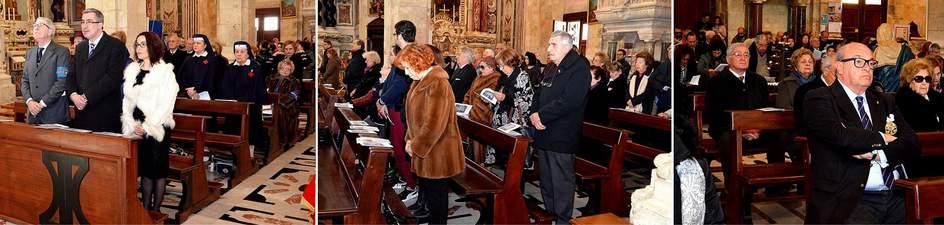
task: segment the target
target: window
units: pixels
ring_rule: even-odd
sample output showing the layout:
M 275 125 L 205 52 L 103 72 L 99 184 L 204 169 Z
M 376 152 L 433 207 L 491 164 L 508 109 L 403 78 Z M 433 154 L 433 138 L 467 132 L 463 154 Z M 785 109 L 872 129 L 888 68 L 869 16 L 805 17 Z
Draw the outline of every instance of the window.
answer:
M 265 17 L 263 23 L 264 21 L 264 26 L 263 30 L 266 31 L 275 31 L 279 30 L 279 18 L 276 16 L 272 16 L 270 17 Z
M 259 18 L 257 18 L 259 17 L 255 18 L 255 31 L 258 31 L 259 29 Z

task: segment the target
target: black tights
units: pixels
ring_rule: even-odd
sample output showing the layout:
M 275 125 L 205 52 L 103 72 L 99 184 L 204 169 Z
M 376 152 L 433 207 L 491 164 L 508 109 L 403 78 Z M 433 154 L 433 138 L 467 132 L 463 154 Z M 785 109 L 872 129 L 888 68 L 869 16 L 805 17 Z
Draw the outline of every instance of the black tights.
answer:
M 141 177 L 142 189 L 142 193 L 143 203 L 146 210 L 151 211 L 159 211 L 162 201 L 163 203 L 164 196 L 166 189 L 166 178 L 156 179 Z

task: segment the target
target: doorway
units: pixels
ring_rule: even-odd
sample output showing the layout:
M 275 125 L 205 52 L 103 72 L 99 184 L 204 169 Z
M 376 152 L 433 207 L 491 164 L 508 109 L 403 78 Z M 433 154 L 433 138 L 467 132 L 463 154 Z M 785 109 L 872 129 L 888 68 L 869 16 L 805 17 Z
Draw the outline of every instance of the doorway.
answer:
M 385 50 L 384 41 L 384 22 L 382 18 L 377 18 L 370 22 L 367 26 L 367 39 L 365 45 L 366 51 L 376 51 L 380 55 L 381 59 L 385 58 L 384 55 Z
M 888 0 L 842 0 L 843 4 L 842 13 L 842 37 L 848 40 L 855 41 L 862 41 L 867 37 L 876 37 L 876 30 L 881 24 L 886 22 L 887 18 L 887 4 Z
M 270 41 L 274 38 L 279 38 L 281 41 L 280 32 L 280 19 L 279 15 L 280 11 L 279 8 L 268 8 L 264 9 L 257 9 L 256 11 L 255 26 L 257 34 L 257 40 L 260 42 L 264 40 L 268 40 Z

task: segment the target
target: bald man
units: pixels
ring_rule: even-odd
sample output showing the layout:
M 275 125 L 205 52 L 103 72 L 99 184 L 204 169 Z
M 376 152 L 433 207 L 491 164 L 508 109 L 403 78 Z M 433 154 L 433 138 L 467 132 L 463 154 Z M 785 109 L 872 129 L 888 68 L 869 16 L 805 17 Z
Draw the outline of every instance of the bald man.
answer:
M 188 55 L 184 50 L 180 49 L 180 39 L 175 33 L 170 33 L 166 38 L 167 51 L 164 55 L 164 62 L 170 63 L 174 65 L 174 70 L 175 74 L 179 74 L 179 70 L 184 60 Z
M 806 224 L 834 224 L 841 223 L 864 224 L 897 224 L 906 223 L 903 194 L 893 189 L 894 180 L 907 178 L 906 166 L 921 156 L 915 133 L 905 121 L 899 109 L 891 97 L 869 88 L 873 78 L 873 68 L 877 63 L 868 47 L 860 43 L 850 43 L 840 48 L 837 54 L 836 71 L 837 81 L 826 87 L 813 90 L 806 95 L 803 110 L 804 123 L 808 129 L 809 145 L 812 156 L 812 191 L 807 202 Z

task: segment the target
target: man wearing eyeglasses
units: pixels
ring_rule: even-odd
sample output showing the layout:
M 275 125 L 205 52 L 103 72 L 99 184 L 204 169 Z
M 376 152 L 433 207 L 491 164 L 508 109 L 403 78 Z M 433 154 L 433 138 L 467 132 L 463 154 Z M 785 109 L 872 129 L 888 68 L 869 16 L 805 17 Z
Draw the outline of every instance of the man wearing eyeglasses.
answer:
M 860 43 L 850 43 L 840 48 L 837 54 L 837 81 L 830 86 L 813 90 L 806 95 L 803 110 L 804 123 L 808 129 L 809 145 L 812 156 L 812 191 L 807 202 L 806 224 L 830 224 L 841 223 L 864 224 L 897 224 L 906 223 L 903 194 L 893 188 L 894 180 L 907 178 L 906 166 L 921 156 L 914 131 L 906 122 L 895 102 L 890 97 L 870 88 L 873 80 L 873 69 L 877 63 L 868 47 Z
M 65 96 L 65 86 L 70 60 L 69 50 L 61 45 L 52 42 L 52 37 L 56 30 L 51 20 L 44 17 L 38 17 L 33 26 L 33 36 L 38 46 L 34 47 L 27 51 L 23 78 L 21 84 L 21 89 L 28 109 L 27 122 L 33 124 L 60 124 L 68 121 L 68 100 Z
M 104 17 L 100 10 L 92 8 L 82 11 L 81 29 L 86 40 L 77 45 L 74 61 L 67 77 L 67 92 L 77 109 L 72 127 L 99 132 L 108 132 L 121 133 L 120 119 L 122 104 L 121 83 L 123 79 L 123 71 L 129 56 L 128 50 L 121 41 L 108 35 L 103 32 L 103 25 Z
M 555 216 L 555 224 L 570 224 L 573 210 L 575 187 L 575 172 L 574 168 L 575 154 L 579 149 L 578 142 L 581 136 L 581 130 L 586 102 L 586 97 L 589 90 L 590 76 L 589 62 L 575 51 L 573 45 L 573 37 L 562 31 L 557 31 L 551 34 L 547 49 L 549 58 L 559 66 L 555 68 L 549 66 L 548 69 L 557 71 L 542 79 L 539 94 L 531 106 L 530 122 L 535 129 L 533 147 L 537 149 L 540 168 L 539 175 L 545 209 Z

